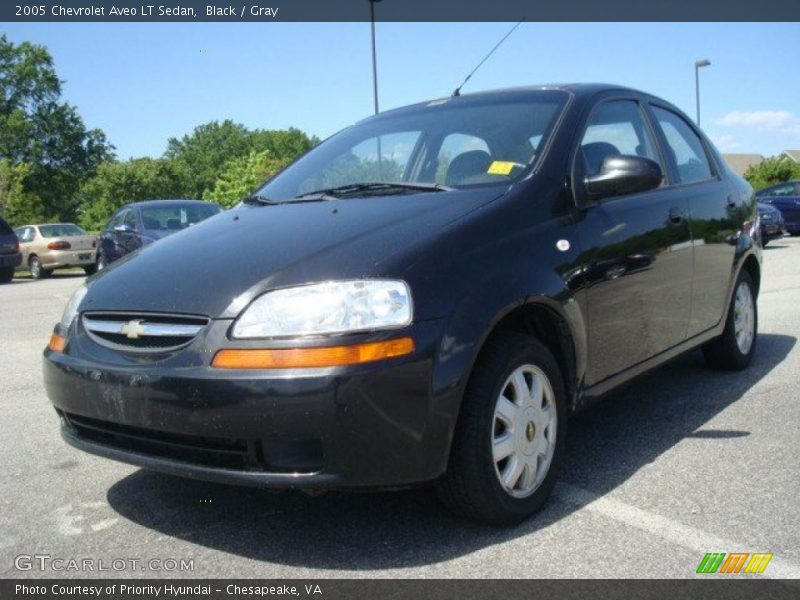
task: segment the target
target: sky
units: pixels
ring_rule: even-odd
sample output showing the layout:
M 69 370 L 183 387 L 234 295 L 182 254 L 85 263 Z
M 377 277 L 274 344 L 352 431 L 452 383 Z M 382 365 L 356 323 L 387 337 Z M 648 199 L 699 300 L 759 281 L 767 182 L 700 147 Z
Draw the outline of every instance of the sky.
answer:
M 64 99 L 77 106 L 87 126 L 104 130 L 120 158 L 162 155 L 169 137 L 180 137 L 206 121 L 232 119 L 251 128 L 278 129 L 292 126 L 323 138 L 373 113 L 369 23 L 6 23 L 0 29 L 14 42 L 30 41 L 48 46 L 64 84 Z M 695 117 L 694 61 L 707 58 L 712 64 L 700 71 L 701 125 L 722 151 L 771 155 L 800 147 L 800 85 L 796 85 L 800 58 L 800 23 L 627 23 L 524 23 L 519 27 L 465 86 L 463 93 L 523 85 L 569 82 L 605 82 L 635 87 L 668 100 Z M 448 95 L 512 26 L 508 23 L 377 23 L 379 101 L 382 110 Z

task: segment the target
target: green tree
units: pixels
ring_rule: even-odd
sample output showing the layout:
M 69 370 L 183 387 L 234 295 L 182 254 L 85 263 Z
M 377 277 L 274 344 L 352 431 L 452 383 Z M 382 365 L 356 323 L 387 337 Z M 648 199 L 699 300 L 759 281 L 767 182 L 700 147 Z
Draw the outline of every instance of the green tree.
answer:
M 255 191 L 258 186 L 287 164 L 290 160 L 274 158 L 268 151 L 252 151 L 248 155 L 229 161 L 223 171 L 219 174 L 212 187 L 206 189 L 203 195 L 203 199 L 215 202 L 225 207 L 232 207 L 245 196 Z
M 99 164 L 111 158 L 113 148 L 99 129 L 88 130 L 74 107 L 61 101 L 61 82 L 56 73 L 51 56 L 44 47 L 26 42 L 16 45 L 7 40 L 6 35 L 0 35 L 0 159 L 5 159 L 16 165 L 21 164 L 28 165 L 22 184 L 24 191 L 39 199 L 44 216 L 50 219 L 71 219 L 77 208 L 75 195 L 81 184 L 93 174 Z
M 800 164 L 793 161 L 782 156 L 775 156 L 765 160 L 758 165 L 752 166 L 745 172 L 744 177 L 753 187 L 756 190 L 762 189 L 771 185 L 795 179 L 800 178 Z
M 266 152 L 276 160 L 290 160 L 309 149 L 318 142 L 317 138 L 308 136 L 301 131 L 293 128 L 286 130 L 249 130 L 244 126 L 229 120 L 221 122 L 214 121 L 196 127 L 191 134 L 184 136 L 180 139 L 174 138 L 169 139 L 165 157 L 174 160 L 184 166 L 189 176 L 187 195 L 194 197 L 200 197 L 214 187 L 218 178 L 226 169 L 227 163 L 247 156 L 252 152 Z
M 126 203 L 150 199 L 185 198 L 187 175 L 182 165 L 171 160 L 163 159 L 140 158 L 122 162 L 110 162 L 102 164 L 97 170 L 97 174 L 83 185 L 78 195 L 81 203 L 81 209 L 79 219 L 82 226 L 90 231 L 102 228 L 115 210 Z
M 24 182 L 30 171 L 30 167 L 25 164 L 13 164 L 9 159 L 0 159 L 0 212 L 13 226 L 41 222 L 46 220 L 44 208 L 39 198 L 31 192 L 25 190 Z

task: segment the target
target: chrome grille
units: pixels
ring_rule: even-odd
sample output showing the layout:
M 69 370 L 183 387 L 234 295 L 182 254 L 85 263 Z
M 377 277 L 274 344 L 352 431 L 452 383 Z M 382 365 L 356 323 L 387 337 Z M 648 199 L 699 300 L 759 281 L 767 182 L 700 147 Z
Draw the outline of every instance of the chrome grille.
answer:
M 168 352 L 188 345 L 208 323 L 208 319 L 204 317 L 147 313 L 138 314 L 106 312 L 93 312 L 82 315 L 82 326 L 88 334 L 97 344 L 119 350 L 141 352 Z

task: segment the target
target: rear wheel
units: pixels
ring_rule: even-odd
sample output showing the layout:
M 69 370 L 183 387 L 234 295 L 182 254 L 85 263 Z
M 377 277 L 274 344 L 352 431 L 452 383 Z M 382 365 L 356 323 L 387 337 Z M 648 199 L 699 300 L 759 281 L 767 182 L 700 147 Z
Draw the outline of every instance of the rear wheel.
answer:
M 0 268 L 0 284 L 9 283 L 13 278 L 15 270 L 13 267 Z
M 542 506 L 550 493 L 555 482 L 557 469 L 563 454 L 566 429 L 566 397 L 558 365 L 549 350 L 537 340 L 524 334 L 510 332 L 496 336 L 488 342 L 472 375 L 464 396 L 447 472 L 437 485 L 439 496 L 450 509 L 465 516 L 493 524 L 512 524 L 527 518 Z
M 43 267 L 39 258 L 33 255 L 29 260 L 29 271 L 31 275 L 34 279 L 42 279 L 46 278 L 50 276 L 51 272 L 43 268 Z
M 757 339 L 757 308 L 755 287 L 751 276 L 747 271 L 742 270 L 737 280 L 731 300 L 725 327 L 723 334 L 707 343 L 703 348 L 704 355 L 708 364 L 714 368 L 728 370 L 741 370 L 748 366 L 755 352 Z

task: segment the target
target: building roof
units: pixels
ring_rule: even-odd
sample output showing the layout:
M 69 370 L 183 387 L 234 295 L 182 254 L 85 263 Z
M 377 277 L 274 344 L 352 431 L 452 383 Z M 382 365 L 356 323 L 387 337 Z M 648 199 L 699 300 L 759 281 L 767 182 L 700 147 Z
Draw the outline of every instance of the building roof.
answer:
M 731 153 L 729 154 L 723 154 L 723 156 L 729 165 L 737 174 L 742 175 L 751 167 L 759 164 L 764 161 L 764 157 L 759 154 Z
M 796 162 L 800 163 L 800 150 L 784 150 L 783 155 L 795 161 Z

